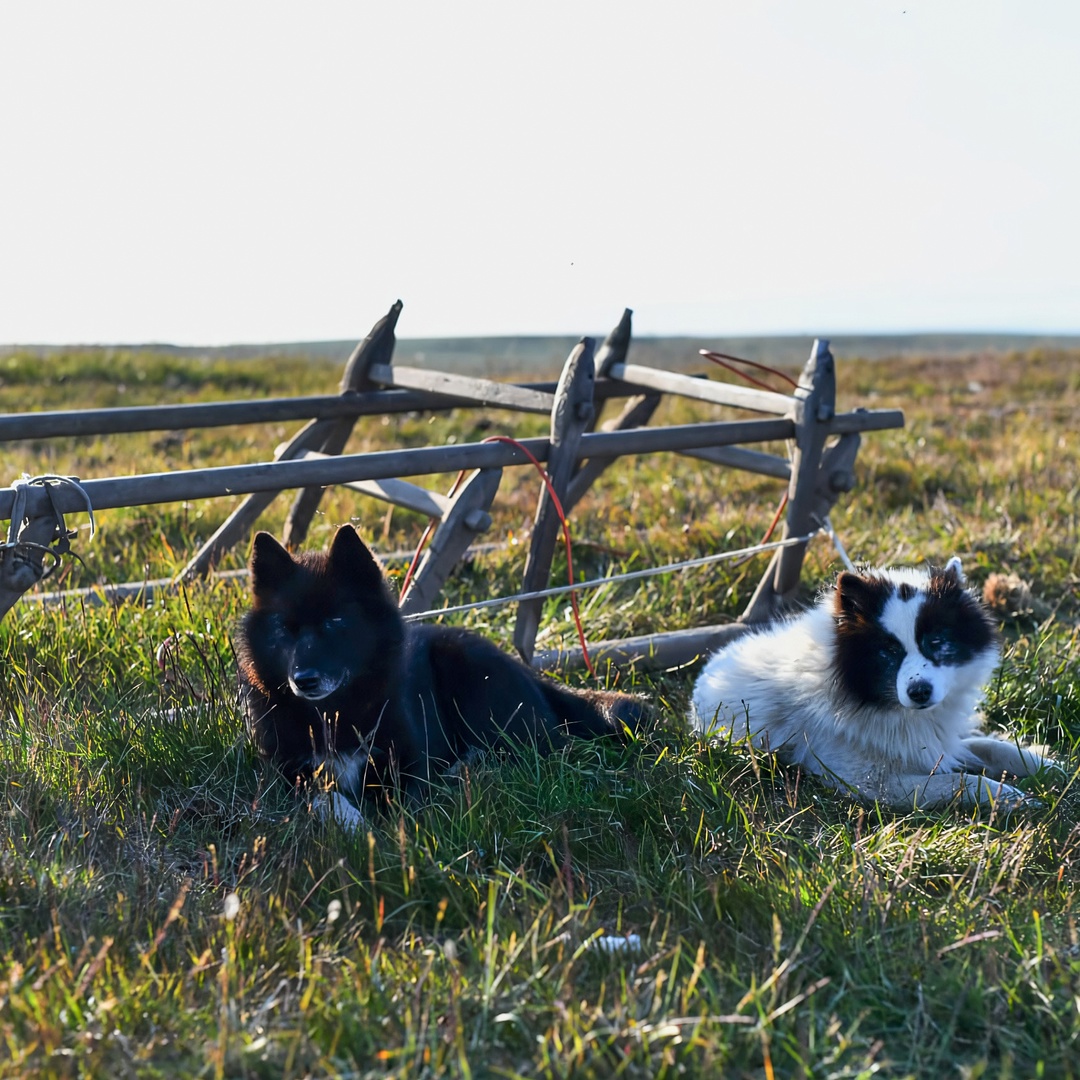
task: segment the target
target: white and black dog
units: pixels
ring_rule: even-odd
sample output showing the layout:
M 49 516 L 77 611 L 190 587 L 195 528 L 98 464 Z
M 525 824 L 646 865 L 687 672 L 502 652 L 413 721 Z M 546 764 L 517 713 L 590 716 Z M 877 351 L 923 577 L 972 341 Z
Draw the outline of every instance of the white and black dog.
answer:
M 996 627 L 978 598 L 965 587 L 959 559 L 952 558 L 943 569 L 886 569 L 841 575 L 810 610 L 735 640 L 710 658 L 695 684 L 690 717 L 693 728 L 708 736 L 746 737 L 787 764 L 795 764 L 866 801 L 901 809 L 941 807 L 955 799 L 965 806 L 998 802 L 1009 808 L 1028 801 L 1023 792 L 1000 779 L 1005 775 L 1027 776 L 1052 763 L 1037 751 L 984 733 L 977 710 L 984 688 L 1001 658 Z

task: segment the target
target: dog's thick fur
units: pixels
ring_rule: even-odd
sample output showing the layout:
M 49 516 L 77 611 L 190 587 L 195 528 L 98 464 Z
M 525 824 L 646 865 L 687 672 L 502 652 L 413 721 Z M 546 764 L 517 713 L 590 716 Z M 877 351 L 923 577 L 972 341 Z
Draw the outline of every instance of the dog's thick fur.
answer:
M 984 734 L 977 710 L 985 686 L 1001 658 L 996 628 L 976 595 L 966 589 L 958 558 L 941 569 L 886 569 L 863 573 L 843 573 L 811 610 L 738 639 L 710 658 L 695 684 L 690 719 L 698 732 L 750 738 L 756 746 L 776 753 L 782 763 L 797 765 L 867 802 L 878 801 L 898 809 L 941 807 L 955 799 L 965 806 L 994 802 L 1013 807 L 1026 801 L 1023 792 L 1002 780 L 1003 775 L 1025 777 L 1051 763 L 1034 749 Z
M 543 750 L 564 746 L 569 737 L 613 736 L 642 719 L 644 704 L 633 696 L 606 692 L 574 692 L 540 676 L 478 635 L 456 628 L 405 623 L 375 559 L 351 526 L 340 527 L 328 552 L 291 555 L 268 532 L 256 535 L 250 564 L 253 604 L 239 631 L 240 676 L 249 730 L 260 755 L 276 764 L 289 779 L 308 778 L 322 767 L 336 792 L 358 806 L 362 797 L 398 787 L 408 795 L 420 794 L 428 782 L 474 751 L 531 742 Z M 350 816 L 335 803 L 336 816 Z

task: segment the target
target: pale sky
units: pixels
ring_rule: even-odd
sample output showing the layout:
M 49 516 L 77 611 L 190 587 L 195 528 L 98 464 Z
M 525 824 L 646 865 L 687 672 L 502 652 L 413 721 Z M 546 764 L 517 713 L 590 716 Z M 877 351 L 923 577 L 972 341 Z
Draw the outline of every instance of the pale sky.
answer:
M 604 332 L 629 305 L 641 334 L 829 333 L 940 330 L 1080 332 L 1080 5 L 1073 0 L 713 0 L 709 2 L 336 2 L 30 3 L 0 0 L 0 343 L 229 343 L 358 338 L 399 296 L 405 302 L 399 337 Z

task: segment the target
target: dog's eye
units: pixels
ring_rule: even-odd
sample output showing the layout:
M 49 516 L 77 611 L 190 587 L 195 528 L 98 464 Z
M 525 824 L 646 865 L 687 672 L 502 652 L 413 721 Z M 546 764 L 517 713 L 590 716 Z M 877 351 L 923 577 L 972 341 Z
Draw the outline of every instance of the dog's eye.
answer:
M 943 634 L 936 633 L 926 635 L 920 643 L 920 649 L 927 657 L 937 660 L 944 660 L 953 655 L 954 649 L 948 637 Z
M 888 663 L 892 663 L 903 659 L 905 653 L 905 649 L 901 642 L 895 639 L 891 639 L 883 643 L 879 649 L 879 655 L 882 661 Z

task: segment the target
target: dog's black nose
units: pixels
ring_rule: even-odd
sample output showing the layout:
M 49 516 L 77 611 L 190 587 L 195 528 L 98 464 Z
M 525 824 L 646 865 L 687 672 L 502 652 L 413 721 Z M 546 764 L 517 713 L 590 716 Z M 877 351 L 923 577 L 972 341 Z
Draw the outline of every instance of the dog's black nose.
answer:
M 320 672 L 315 669 L 300 669 L 294 671 L 290 680 L 296 692 L 303 697 L 317 696 L 322 686 L 322 680 Z
M 933 688 L 930 682 L 924 679 L 918 678 L 910 681 L 907 686 L 907 695 L 915 706 L 924 706 L 929 703 L 933 693 Z

